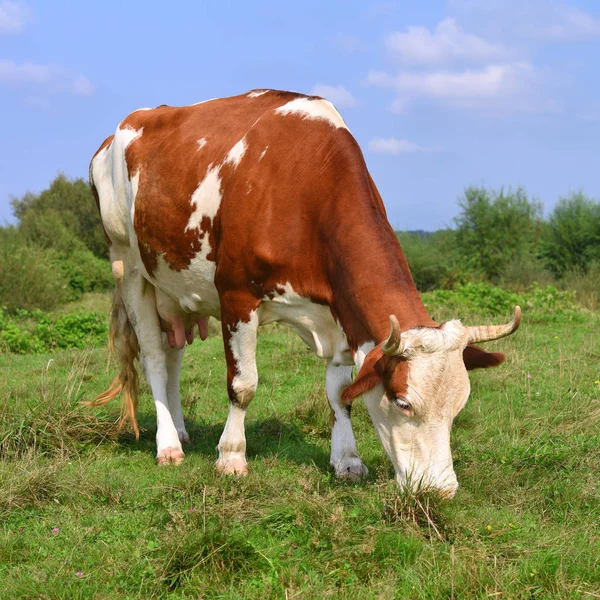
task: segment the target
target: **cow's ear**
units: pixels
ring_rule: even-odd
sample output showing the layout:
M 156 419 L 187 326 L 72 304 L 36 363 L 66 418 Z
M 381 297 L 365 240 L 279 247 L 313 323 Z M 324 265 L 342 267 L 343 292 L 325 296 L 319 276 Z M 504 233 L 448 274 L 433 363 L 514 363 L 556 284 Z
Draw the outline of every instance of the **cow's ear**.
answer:
M 372 389 L 378 384 L 382 382 L 385 369 L 385 363 L 388 358 L 382 351 L 380 344 L 367 354 L 360 370 L 351 385 L 344 389 L 341 395 L 343 403 L 349 403 L 357 397 Z
M 480 368 L 486 368 L 498 366 L 505 361 L 506 357 L 503 353 L 489 353 L 475 346 L 469 345 L 463 350 L 463 359 L 467 370 L 472 370 Z

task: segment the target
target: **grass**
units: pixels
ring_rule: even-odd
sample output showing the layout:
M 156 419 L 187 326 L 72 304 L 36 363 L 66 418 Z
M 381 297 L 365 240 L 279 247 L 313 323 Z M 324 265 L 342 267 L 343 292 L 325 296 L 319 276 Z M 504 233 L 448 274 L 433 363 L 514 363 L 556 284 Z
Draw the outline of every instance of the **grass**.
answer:
M 585 311 L 576 319 L 526 319 L 517 335 L 489 345 L 508 354 L 509 363 L 497 369 L 472 373 L 472 396 L 453 428 L 453 452 L 460 488 L 454 500 L 445 502 L 427 493 L 400 493 L 393 481 L 393 473 L 360 400 L 354 405 L 353 420 L 359 449 L 371 475 L 362 483 L 337 482 L 328 468 L 330 417 L 324 390 L 324 366 L 288 331 L 271 326 L 260 335 L 258 356 L 260 387 L 248 413 L 247 432 L 250 475 L 244 479 L 221 478 L 214 473 L 215 450 L 227 413 L 224 358 L 218 334 L 189 348 L 184 359 L 182 395 L 192 445 L 186 449 L 186 462 L 179 468 L 159 468 L 154 465 L 155 412 L 147 388 L 141 398 L 139 443 L 131 433 L 115 434 L 118 405 L 90 412 L 77 403 L 100 392 L 112 379 L 105 350 L 67 351 L 44 355 L 0 355 L 0 598 L 536 598 L 600 598 L 600 357 L 598 316 Z M 444 306 L 435 306 L 436 315 L 445 318 Z M 473 313 L 465 321 L 490 319 Z

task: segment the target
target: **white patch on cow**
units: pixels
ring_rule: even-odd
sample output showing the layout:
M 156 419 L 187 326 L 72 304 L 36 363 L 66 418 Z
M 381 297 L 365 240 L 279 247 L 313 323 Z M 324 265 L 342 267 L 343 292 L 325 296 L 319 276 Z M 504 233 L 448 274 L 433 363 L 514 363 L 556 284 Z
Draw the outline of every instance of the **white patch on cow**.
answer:
M 198 150 L 202 149 L 205 145 L 206 147 L 207 142 L 206 138 L 201 138 L 197 140 L 198 148 Z
M 110 249 L 112 262 L 123 261 L 125 275 L 118 287 L 130 321 L 134 327 L 140 348 L 140 360 L 154 399 L 157 416 L 157 458 L 165 463 L 169 460 L 166 456 L 172 456 L 174 460 L 183 460 L 183 454 L 179 436 L 170 412 L 167 394 L 167 384 L 168 380 L 166 358 L 157 312 L 154 290 L 147 283 L 137 269 L 139 254 L 136 249 L 114 243 Z
M 257 311 L 255 310 L 250 313 L 248 322 L 239 321 L 234 332 L 230 332 L 231 336 L 229 342 L 230 349 L 235 361 L 237 370 L 232 382 L 232 388 L 236 393 L 240 405 L 245 407 L 252 398 L 256 390 L 258 382 L 258 377 L 255 358 L 257 331 L 259 324 L 259 317 Z
M 210 165 L 205 176 L 192 195 L 191 202 L 194 209 L 184 231 L 197 230 L 201 244 L 200 251 L 192 258 L 188 267 L 179 271 L 172 270 L 161 254 L 157 258 L 157 265 L 152 275 L 145 273 L 155 286 L 177 302 L 178 306 L 168 314 L 159 312 L 160 316 L 166 320 L 174 314 L 180 316 L 190 315 L 197 316 L 213 316 L 220 319 L 220 306 L 218 293 L 214 285 L 215 263 L 207 258 L 212 249 L 208 232 L 204 233 L 199 229 L 203 219 L 207 217 L 212 221 L 217 214 L 221 201 L 221 187 L 220 168 Z
M 271 90 L 265 89 L 267 90 L 255 90 L 251 92 L 250 91 L 247 95 L 248 98 L 255 98 L 263 95 L 269 92 Z
M 339 113 L 331 103 L 322 99 L 297 98 L 274 110 L 277 113 L 283 115 L 296 114 L 302 118 L 314 120 L 325 120 L 334 127 L 348 129 L 345 123 Z
M 220 305 L 218 293 L 214 285 L 215 263 L 205 258 L 211 251 L 207 236 L 203 239 L 201 249 L 191 261 L 187 269 L 176 271 L 171 268 L 162 255 L 157 256 L 157 265 L 150 279 L 155 287 L 170 298 L 174 304 L 168 306 L 161 303 L 159 307 L 159 315 L 168 322 L 172 316 L 179 316 L 191 324 L 195 317 L 210 316 L 220 319 Z
M 209 217 L 212 221 L 217 213 L 222 199 L 221 188 L 220 167 L 213 167 L 210 165 L 204 178 L 192 195 L 191 202 L 194 208 L 187 225 L 184 231 L 198 229 L 204 217 Z
M 122 129 L 120 125 L 116 133 L 114 138 L 113 143 L 117 143 L 123 154 L 131 142 L 135 139 L 139 137 L 143 134 L 143 127 L 137 130 L 129 126 L 123 127 Z
M 354 362 L 358 372 L 361 368 L 368 353 L 375 347 L 375 342 L 369 341 L 360 345 L 357 349 L 354 356 Z
M 365 475 L 369 472 L 359 457 L 351 424 L 349 411 L 348 407 L 344 406 L 341 399 L 341 392 L 352 382 L 352 366 L 335 366 L 332 361 L 328 361 L 326 373 L 326 387 L 327 395 L 334 417 L 332 432 L 330 462 L 338 477 L 346 477 L 355 478 Z
M 265 155 L 267 151 L 268 147 L 268 144 L 260 155 L 258 161 L 260 162 Z
M 189 105 L 190 106 L 196 106 L 210 102 L 220 99 L 218 98 L 214 98 L 210 99 L 202 101 Z
M 453 468 L 450 444 L 450 431 L 453 419 L 466 403 L 470 389 L 468 377 L 462 357 L 463 344 L 453 347 L 462 327 L 458 322 L 450 322 L 445 337 L 438 329 L 418 328 L 401 334 L 412 340 L 409 347 L 407 390 L 404 400 L 408 402 L 413 412 L 412 416 L 405 414 L 386 396 L 382 383 L 364 394 L 363 398 L 381 442 L 395 469 L 398 482 L 403 486 L 410 485 L 414 487 L 421 485 L 434 486 L 450 497 L 454 494 L 458 485 Z M 357 365 L 363 361 L 356 353 Z M 451 348 L 447 348 L 446 342 L 451 343 Z
M 228 418 L 218 444 L 217 448 L 219 455 L 216 465 L 217 470 L 222 474 L 243 475 L 247 474 L 247 462 L 245 457 L 246 445 L 244 422 L 245 420 L 246 410 L 233 403 L 230 402 Z
M 228 153 L 225 159 L 225 162 L 231 164 L 235 168 L 238 166 L 247 149 L 247 145 L 245 136 L 235 144 Z
M 353 364 L 351 354 L 344 333 L 333 317 L 329 307 L 314 303 L 309 299 L 303 297 L 296 293 L 291 284 L 288 282 L 284 284 L 279 284 L 273 298 L 265 296 L 259 310 L 260 324 L 276 321 L 292 328 L 318 357 L 334 359 L 338 364 L 349 365 Z
M 246 445 L 244 427 L 246 408 L 254 396 L 258 383 L 258 377 L 256 365 L 256 344 L 259 321 L 258 312 L 255 310 L 250 313 L 248 322 L 239 321 L 233 330 L 229 328 L 230 337 L 229 346 L 236 365 L 236 373 L 232 381 L 232 388 L 235 393 L 236 401 L 231 403 L 228 419 L 218 445 L 219 457 L 217 464 L 217 468 L 220 472 L 228 474 L 245 474 L 247 470 L 245 455 Z
M 94 158 L 90 166 L 90 178 L 93 182 L 99 195 L 100 212 L 105 230 L 113 243 L 121 243 L 129 245 L 135 237 L 131 219 L 139 177 L 139 173 L 130 180 L 125 159 L 125 152 L 128 146 L 143 133 L 143 127 L 138 130 L 127 126 L 118 128 L 111 143 L 101 150 Z

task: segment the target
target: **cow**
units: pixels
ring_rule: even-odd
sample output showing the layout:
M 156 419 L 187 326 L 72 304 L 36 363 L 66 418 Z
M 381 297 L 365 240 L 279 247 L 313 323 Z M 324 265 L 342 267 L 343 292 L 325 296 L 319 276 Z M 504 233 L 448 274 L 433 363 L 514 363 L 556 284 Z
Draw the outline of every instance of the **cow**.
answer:
M 450 447 L 450 426 L 467 401 L 470 391 L 468 369 L 495 366 L 505 361 L 504 354 L 487 352 L 473 345 L 512 334 L 520 324 L 520 307 L 505 325 L 469 327 L 454 319 L 439 325 L 428 315 L 358 144 L 335 107 L 321 97 L 266 89 L 181 107 L 165 106 L 137 110 L 120 122 L 115 133 L 104 141 L 90 163 L 90 181 L 107 239 L 116 287 L 110 330 L 120 361 L 120 371 L 110 387 L 90 404 L 101 405 L 124 391 L 121 424 L 130 419 L 136 433 L 137 375 L 134 361 L 138 358 L 151 389 L 157 411 L 157 464 L 180 463 L 185 456 L 181 445 L 189 440 L 181 410 L 179 381 L 184 345 L 193 341 L 196 326 L 202 339 L 206 339 L 208 317 L 220 319 L 227 367 L 228 417 L 218 444 L 217 471 L 241 476 L 247 473 L 244 419 L 259 382 L 255 357 L 258 325 L 277 322 L 291 328 L 326 364 L 326 391 L 333 417 L 330 463 L 338 477 L 358 478 L 368 473 L 356 448 L 350 417 L 351 401 L 362 395 L 382 446 L 392 462 L 400 486 L 426 485 L 451 498 L 458 487 Z

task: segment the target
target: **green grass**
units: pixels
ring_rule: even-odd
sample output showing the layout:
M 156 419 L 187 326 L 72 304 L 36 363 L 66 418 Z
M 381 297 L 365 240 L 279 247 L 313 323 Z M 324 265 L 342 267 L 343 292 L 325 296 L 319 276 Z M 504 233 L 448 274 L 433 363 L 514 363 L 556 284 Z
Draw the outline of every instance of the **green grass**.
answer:
M 113 375 L 104 350 L 68 351 L 37 355 L 0 354 L 0 598 L 523 598 L 595 598 L 600 596 L 600 339 L 599 317 L 585 311 L 575 319 L 526 319 L 517 334 L 489 346 L 507 353 L 510 361 L 498 369 L 472 373 L 472 397 L 454 425 L 452 441 L 455 468 L 461 486 L 453 501 L 441 501 L 430 495 L 398 493 L 391 470 L 361 401 L 354 403 L 353 420 L 359 449 L 371 475 L 358 485 L 336 481 L 328 468 L 330 415 L 324 392 L 324 367 L 292 333 L 269 326 L 259 339 L 259 390 L 248 412 L 247 433 L 250 474 L 246 479 L 221 478 L 214 473 L 215 450 L 227 413 L 224 357 L 218 335 L 190 347 L 184 359 L 182 395 L 192 445 L 186 449 L 186 461 L 181 467 L 161 468 L 154 466 L 155 411 L 146 387 L 140 402 L 141 441 L 115 431 L 118 405 L 91 411 L 77 404 L 106 388 Z M 472 313 L 469 322 L 490 318 Z M 445 316 L 443 306 L 435 306 L 436 314 Z

